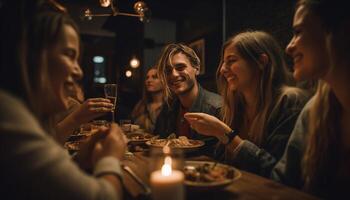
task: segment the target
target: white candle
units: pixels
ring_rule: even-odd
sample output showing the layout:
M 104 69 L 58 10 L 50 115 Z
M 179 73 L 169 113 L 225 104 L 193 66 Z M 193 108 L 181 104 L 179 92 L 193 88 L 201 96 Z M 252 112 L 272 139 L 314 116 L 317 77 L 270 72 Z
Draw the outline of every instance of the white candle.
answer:
M 150 180 L 153 200 L 183 200 L 184 198 L 184 184 L 183 186 L 184 179 L 184 173 L 178 170 L 172 170 L 171 165 L 171 158 L 166 156 L 164 164 L 161 170 L 158 170 L 151 173 Z

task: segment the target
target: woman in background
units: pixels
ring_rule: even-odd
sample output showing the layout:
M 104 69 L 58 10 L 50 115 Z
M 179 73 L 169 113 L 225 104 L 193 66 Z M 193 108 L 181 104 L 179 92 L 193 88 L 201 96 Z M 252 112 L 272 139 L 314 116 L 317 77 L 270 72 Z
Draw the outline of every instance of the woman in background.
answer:
M 151 67 L 147 72 L 145 80 L 145 84 L 142 98 L 136 105 L 133 110 L 131 114 L 131 118 L 132 118 L 135 124 L 140 125 L 141 128 L 145 129 L 146 132 L 153 133 L 157 118 L 161 110 L 164 100 L 163 95 L 163 91 L 164 87 L 158 77 L 157 70 L 155 67 Z
M 73 90 L 74 83 L 83 77 L 78 61 L 79 52 L 79 37 L 75 23 L 65 12 L 64 8 L 52 0 L 9 0 L 2 1 L 0 21 L 2 41 L 1 45 L 0 88 L 0 156 L 1 174 L 0 187 L 1 199 L 122 199 L 120 160 L 124 154 L 126 146 L 122 131 L 115 124 L 109 129 L 100 130 L 81 150 L 77 160 L 81 167 L 91 168 L 93 175 L 88 175 L 74 163 L 66 151 L 53 138 L 50 127 L 46 125 L 53 115 L 68 108 L 69 95 Z
M 222 121 L 213 116 L 202 113 L 188 113 L 184 116 L 190 123 L 192 128 L 204 135 L 216 136 L 221 142 L 221 146 L 224 150 L 224 160 L 229 163 L 245 170 L 260 174 L 270 173 L 273 166 L 279 160 L 283 153 L 287 142 L 296 120 L 306 100 L 306 96 L 305 92 L 298 88 L 288 86 L 289 77 L 281 48 L 273 37 L 267 33 L 262 31 L 246 31 L 233 36 L 223 45 L 220 64 L 217 70 L 217 78 L 219 90 L 224 100 L 224 105 L 221 111 L 222 117 Z

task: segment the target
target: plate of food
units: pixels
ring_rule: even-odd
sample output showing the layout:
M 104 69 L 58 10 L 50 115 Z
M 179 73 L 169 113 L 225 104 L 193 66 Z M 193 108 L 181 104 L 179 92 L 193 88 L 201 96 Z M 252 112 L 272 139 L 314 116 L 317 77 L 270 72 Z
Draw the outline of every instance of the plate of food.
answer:
M 206 161 L 186 161 L 184 168 L 185 180 L 185 184 L 189 189 L 198 190 L 215 190 L 222 189 L 229 185 L 241 177 L 241 172 L 237 169 L 233 167 L 224 164 Z
M 153 137 L 155 136 L 149 133 L 141 133 L 135 132 L 137 133 L 131 133 L 127 134 L 128 142 L 132 144 L 140 144 L 144 143 L 149 140 Z
M 153 147 L 161 147 L 168 146 L 171 148 L 176 148 L 186 150 L 192 150 L 197 149 L 203 146 L 204 146 L 205 143 L 203 141 L 199 140 L 188 139 L 186 136 L 180 136 L 179 138 L 175 138 L 159 139 L 151 139 L 145 143 L 148 144 L 146 145 Z

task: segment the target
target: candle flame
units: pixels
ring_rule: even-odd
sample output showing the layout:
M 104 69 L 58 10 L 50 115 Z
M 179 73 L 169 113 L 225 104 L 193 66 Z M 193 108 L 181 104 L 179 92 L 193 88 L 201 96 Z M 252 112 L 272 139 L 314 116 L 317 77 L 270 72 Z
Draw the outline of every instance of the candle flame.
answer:
M 164 162 L 164 163 L 161 169 L 161 174 L 164 176 L 170 176 L 172 173 L 172 169 L 171 164 L 172 166 L 172 160 L 170 156 L 166 156 Z

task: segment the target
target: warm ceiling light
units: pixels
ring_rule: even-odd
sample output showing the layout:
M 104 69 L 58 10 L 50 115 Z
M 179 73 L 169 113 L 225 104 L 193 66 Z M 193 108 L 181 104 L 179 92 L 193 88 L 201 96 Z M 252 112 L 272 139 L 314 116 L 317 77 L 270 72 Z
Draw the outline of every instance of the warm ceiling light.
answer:
M 138 68 L 140 65 L 140 61 L 135 57 L 133 57 L 130 61 L 130 66 L 133 68 Z
M 125 73 L 125 76 L 129 78 L 130 77 L 132 76 L 132 72 L 129 70 L 128 69 Z
M 93 14 L 90 9 L 87 8 L 84 12 L 84 18 L 86 18 L 91 21 L 92 17 L 104 17 L 121 15 L 123 16 L 138 17 L 143 23 L 144 21 L 148 22 L 151 15 L 151 13 L 144 1 L 137 1 L 134 5 L 134 9 L 135 13 L 120 12 L 117 7 L 116 2 L 116 0 L 99 0 L 102 7 L 110 7 L 112 12 L 111 13 Z
M 149 20 L 151 13 L 144 1 L 139 1 L 134 4 L 134 11 L 140 15 L 140 21 L 149 21 Z
M 111 2 L 111 0 L 100 0 L 100 4 L 102 7 L 106 7 L 110 6 Z

